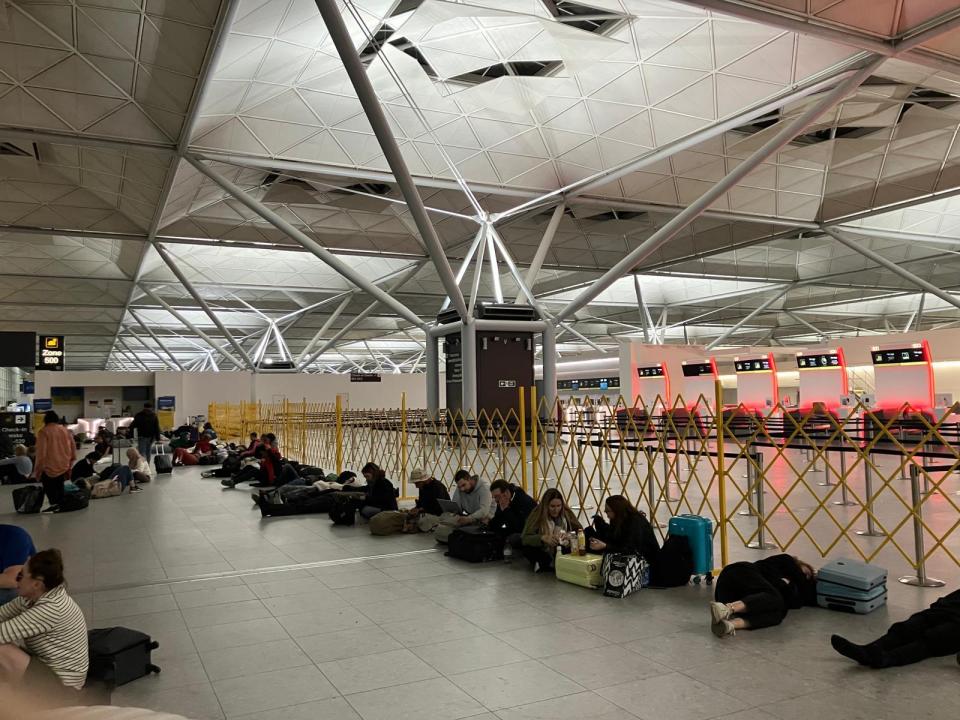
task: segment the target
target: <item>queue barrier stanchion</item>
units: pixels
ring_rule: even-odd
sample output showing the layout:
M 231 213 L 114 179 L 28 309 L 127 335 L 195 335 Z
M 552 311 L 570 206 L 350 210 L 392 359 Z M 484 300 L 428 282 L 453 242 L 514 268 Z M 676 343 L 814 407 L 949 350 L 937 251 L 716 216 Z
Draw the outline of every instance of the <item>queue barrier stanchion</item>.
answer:
M 752 458 L 756 456 L 747 450 L 743 456 L 746 459 L 747 465 L 745 476 L 747 479 L 746 498 L 747 498 L 746 508 L 738 512 L 739 516 L 752 517 L 757 516 L 756 505 L 749 499 L 751 494 L 757 494 L 756 486 L 757 484 L 757 475 Z M 762 494 L 762 488 L 759 494 Z
M 854 506 L 857 504 L 849 500 L 848 493 L 848 481 L 846 467 L 846 454 L 841 448 L 840 452 L 840 475 L 839 482 L 841 489 L 841 499 L 833 502 L 834 506 Z
M 658 528 L 665 526 L 656 519 L 656 507 L 655 492 L 656 488 L 655 475 L 653 463 L 651 456 L 651 449 L 646 445 L 641 444 L 645 459 L 647 474 L 647 487 L 648 505 L 650 509 L 650 520 L 653 527 Z
M 767 549 L 775 549 L 777 545 L 766 542 L 766 536 L 764 502 L 764 494 L 762 478 L 762 473 L 757 473 L 755 469 L 753 473 L 758 479 L 755 485 L 757 515 L 757 540 L 747 544 L 747 548 L 764 550 Z M 757 452 L 753 457 L 758 467 L 762 469 L 763 465 L 763 455 Z M 753 467 L 753 461 L 748 467 Z
M 869 458 L 865 456 L 864 463 L 865 497 L 864 504 L 866 510 L 867 520 L 867 529 L 856 531 L 857 535 L 865 537 L 884 537 L 886 533 L 877 531 L 875 525 L 873 513 L 873 493 L 872 470 L 869 462 Z
M 943 587 L 945 582 L 935 578 L 928 577 L 926 573 L 922 515 L 922 502 L 919 478 L 920 471 L 916 463 L 911 463 L 909 470 L 911 485 L 911 494 L 914 536 L 916 575 L 908 575 L 898 578 L 899 583 L 920 587 Z

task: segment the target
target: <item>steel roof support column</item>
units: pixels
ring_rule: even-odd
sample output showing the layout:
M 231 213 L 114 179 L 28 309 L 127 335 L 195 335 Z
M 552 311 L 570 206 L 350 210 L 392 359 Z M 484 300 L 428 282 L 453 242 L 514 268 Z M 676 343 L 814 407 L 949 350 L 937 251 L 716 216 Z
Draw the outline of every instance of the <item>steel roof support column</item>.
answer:
M 142 285 L 139 285 L 140 289 L 145 293 L 145 295 L 161 306 L 170 314 L 201 339 L 215 352 L 219 352 L 229 360 L 239 369 L 247 369 L 249 365 L 238 359 L 216 344 L 214 340 L 192 323 L 188 319 L 150 290 Z
M 565 211 L 566 205 L 561 202 L 554 210 L 542 237 L 525 277 L 525 286 L 532 291 L 535 285 L 537 276 L 545 260 Z M 524 292 L 522 287 L 518 292 L 514 301 L 515 304 L 520 304 L 524 298 Z
M 164 262 L 195 301 L 223 335 L 226 340 L 244 361 L 250 369 L 255 369 L 254 363 L 229 331 L 212 310 L 205 300 L 196 290 L 180 269 L 172 255 L 160 243 L 154 243 L 154 248 Z
M 658 337 L 653 320 L 648 307 L 643 297 L 641 286 L 638 275 L 634 274 L 634 286 L 636 298 L 642 314 L 642 327 L 644 342 L 650 342 L 652 333 L 652 340 L 654 344 L 658 344 Z
M 473 318 L 468 318 L 462 323 L 461 334 L 461 369 L 462 379 L 461 383 L 462 401 L 461 408 L 464 420 L 477 419 L 478 403 L 477 376 L 478 372 L 477 362 L 477 321 Z
M 794 286 L 791 284 L 770 297 L 734 325 L 728 328 L 715 339 L 705 346 L 705 350 L 711 350 L 732 335 L 738 330 L 755 317 L 762 313 L 787 294 Z
M 862 84 L 883 62 L 883 57 L 875 57 L 871 62 L 824 95 L 822 99 L 789 123 L 703 195 L 669 221 L 569 303 L 557 316 L 559 320 L 564 320 L 582 308 L 627 273 L 682 231 L 713 203 L 734 187 L 765 160 L 774 155 L 817 120 L 824 112 L 835 105 Z
M 332 269 L 354 285 L 372 296 L 398 314 L 420 328 L 426 327 L 426 323 L 408 308 L 371 281 L 349 264 L 297 228 L 206 164 L 189 155 L 185 157 L 193 166 L 241 203 L 312 253 Z
M 883 267 L 925 291 L 930 293 L 955 307 L 960 308 L 960 299 L 936 286 L 928 281 L 901 267 L 896 263 L 868 248 L 846 237 L 835 229 L 830 227 L 823 227 L 823 232 L 850 249 L 862 255 L 873 262 Z
M 141 346 L 158 359 L 163 367 L 169 368 L 175 370 L 175 367 L 155 349 L 149 346 L 140 336 L 133 332 L 132 328 L 128 326 L 125 328 L 130 337 L 137 341 Z
M 428 417 L 432 420 L 437 418 L 439 411 L 439 386 L 440 382 L 439 343 L 438 337 L 426 332 L 426 394 Z
M 502 289 L 500 273 L 493 230 L 491 223 L 485 223 L 484 228 L 490 273 L 495 302 L 503 304 L 504 300 Z
M 316 0 L 316 4 L 376 137 L 417 227 L 428 254 L 436 267 L 436 271 L 454 307 L 462 318 L 467 317 L 467 309 L 463 295 L 457 283 L 439 238 L 428 216 L 427 212 L 382 108 L 354 45 L 354 41 L 350 34 L 335 0 Z
M 550 420 L 553 416 L 554 405 L 557 397 L 557 380 L 556 361 L 557 357 L 556 346 L 556 330 L 549 321 L 541 332 L 543 398 L 546 406 L 546 419 Z M 535 417 L 539 408 L 532 408 Z
M 139 365 L 144 371 L 150 372 L 149 368 L 131 349 L 122 337 L 118 337 L 117 340 L 118 343 L 132 360 L 135 366 Z
M 350 294 L 338 305 L 320 328 L 311 339 L 298 356 L 298 364 L 309 354 L 312 349 L 328 330 L 353 299 L 352 294 Z
M 186 370 L 173 353 L 169 350 L 155 333 L 139 317 L 132 308 L 128 308 L 129 313 L 137 323 L 158 345 L 180 371 Z
M 458 287 L 466 273 L 473 258 L 484 238 L 484 225 L 481 224 L 468 250 L 456 275 L 456 280 Z M 448 296 L 444 301 L 439 312 L 442 312 L 448 308 L 451 301 Z

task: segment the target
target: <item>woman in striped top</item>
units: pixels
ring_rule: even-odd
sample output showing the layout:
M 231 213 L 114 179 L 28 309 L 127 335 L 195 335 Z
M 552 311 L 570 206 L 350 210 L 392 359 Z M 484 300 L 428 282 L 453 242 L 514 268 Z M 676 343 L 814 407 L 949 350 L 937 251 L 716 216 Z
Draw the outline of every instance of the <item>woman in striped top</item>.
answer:
M 67 592 L 64 584 L 62 556 L 59 550 L 51 549 L 35 553 L 24 566 L 18 581 L 18 598 L 0 607 L 0 684 L 18 685 L 45 695 L 70 695 L 65 689 L 80 690 L 84 684 L 89 663 L 86 621 L 81 610 Z

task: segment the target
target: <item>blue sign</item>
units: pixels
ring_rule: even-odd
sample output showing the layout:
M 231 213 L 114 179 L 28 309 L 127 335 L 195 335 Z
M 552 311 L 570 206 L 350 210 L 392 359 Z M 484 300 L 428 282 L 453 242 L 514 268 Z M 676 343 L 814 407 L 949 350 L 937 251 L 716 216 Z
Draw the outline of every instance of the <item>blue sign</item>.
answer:
M 157 398 L 157 406 L 158 410 L 171 410 L 175 409 L 175 396 L 161 396 Z
M 53 403 L 52 399 L 46 399 L 34 398 L 34 408 L 35 412 L 45 412 L 53 409 Z
M 21 384 L 21 393 L 27 395 L 31 395 L 35 393 L 35 381 L 23 381 Z

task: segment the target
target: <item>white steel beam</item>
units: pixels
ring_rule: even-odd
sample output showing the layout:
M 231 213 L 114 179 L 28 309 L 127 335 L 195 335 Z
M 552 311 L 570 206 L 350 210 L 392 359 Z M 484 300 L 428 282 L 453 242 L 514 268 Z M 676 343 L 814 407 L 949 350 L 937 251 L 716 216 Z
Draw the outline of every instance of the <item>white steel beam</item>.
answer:
M 543 265 L 563 216 L 566 206 L 562 201 L 554 210 L 535 253 L 534 257 L 526 272 L 525 285 L 531 292 L 534 288 L 537 276 Z M 522 287 L 518 292 L 514 301 L 515 305 L 521 303 L 524 298 L 524 291 Z

